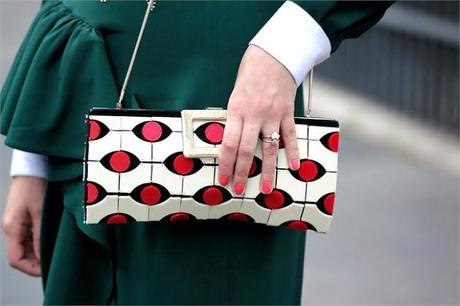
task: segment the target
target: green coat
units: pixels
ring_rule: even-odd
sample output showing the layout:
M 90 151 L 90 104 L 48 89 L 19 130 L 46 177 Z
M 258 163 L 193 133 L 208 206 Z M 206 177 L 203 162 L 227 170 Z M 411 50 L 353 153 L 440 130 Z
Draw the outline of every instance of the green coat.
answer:
M 90 106 L 114 107 L 145 8 L 145 1 L 64 1 L 45 1 L 24 40 L 2 89 L 1 98 L 1 133 L 6 135 L 6 146 L 48 155 L 50 168 L 42 222 L 42 264 L 45 304 L 103 304 L 107 303 L 138 304 L 300 304 L 306 233 L 282 227 L 271 227 L 255 224 L 225 223 L 214 221 L 197 221 L 174 224 L 155 222 L 124 225 L 86 225 L 82 223 L 82 160 L 85 129 L 84 116 Z M 284 1 L 159 1 L 149 20 L 125 99 L 126 107 L 165 109 L 204 108 L 208 106 L 226 107 L 233 87 L 239 63 L 249 41 Z M 334 52 L 343 39 L 359 36 L 379 20 L 390 3 L 362 2 L 352 3 L 328 1 L 295 1 L 320 23 L 331 41 Z M 303 115 L 303 92 L 299 86 L 295 101 L 295 116 Z

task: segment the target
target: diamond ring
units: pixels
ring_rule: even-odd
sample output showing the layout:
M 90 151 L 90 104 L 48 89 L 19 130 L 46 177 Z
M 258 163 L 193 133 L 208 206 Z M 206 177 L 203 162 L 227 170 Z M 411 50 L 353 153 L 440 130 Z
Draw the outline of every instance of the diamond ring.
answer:
M 271 144 L 272 145 L 276 145 L 280 140 L 280 136 L 278 132 L 274 131 L 270 136 L 262 136 L 262 140 L 263 142 L 267 142 Z

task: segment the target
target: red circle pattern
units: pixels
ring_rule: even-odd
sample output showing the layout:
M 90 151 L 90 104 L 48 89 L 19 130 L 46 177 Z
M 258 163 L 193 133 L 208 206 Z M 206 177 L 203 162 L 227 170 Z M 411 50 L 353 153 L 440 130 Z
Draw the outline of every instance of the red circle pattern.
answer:
M 328 195 L 327 195 L 325 199 L 324 200 L 324 208 L 326 211 L 328 213 L 332 215 L 333 213 L 334 204 L 335 200 L 335 195 L 336 194 L 332 193 Z
M 290 228 L 298 230 L 305 231 L 308 229 L 308 225 L 304 222 L 300 221 L 290 221 L 287 226 Z
M 232 213 L 227 216 L 228 221 L 229 220 L 236 221 L 249 221 L 249 220 L 248 216 L 242 213 Z
M 173 166 L 175 171 L 180 174 L 185 175 L 190 173 L 193 169 L 193 160 L 189 158 L 187 158 L 182 154 L 178 154 L 175 158 L 173 162 Z
M 189 220 L 190 218 L 189 214 L 185 213 L 175 213 L 170 216 L 169 220 L 172 222 L 180 221 Z
M 107 224 L 126 224 L 128 220 L 127 219 L 124 215 L 120 214 L 116 214 L 111 216 L 110 216 L 107 221 Z
M 99 195 L 99 193 L 98 189 L 96 185 L 90 182 L 89 181 L 86 185 L 87 193 L 87 204 L 91 204 L 95 202 Z
M 150 185 L 145 187 L 144 187 L 140 193 L 140 197 L 143 203 L 149 205 L 154 205 L 158 203 L 161 197 L 161 192 L 158 187 Z
M 219 188 L 213 187 L 208 187 L 203 193 L 203 200 L 206 204 L 213 205 L 219 204 L 221 203 L 223 199 L 223 195 L 221 190 Z
M 249 174 L 249 176 L 253 176 L 257 168 L 257 165 L 255 160 L 253 159 L 249 172 L 248 176 Z
M 285 200 L 283 193 L 278 190 L 273 190 L 272 192 L 264 196 L 264 202 L 266 206 L 267 207 L 271 209 L 277 209 L 283 207 Z
M 338 152 L 339 140 L 339 133 L 335 132 L 329 137 L 327 142 L 328 144 L 329 149 L 334 152 Z
M 163 130 L 161 126 L 158 122 L 154 121 L 149 121 L 143 125 L 141 132 L 144 138 L 149 141 L 152 142 L 157 141 L 161 136 L 163 132 Z
M 89 140 L 96 140 L 99 136 L 101 132 L 101 128 L 97 121 L 93 121 L 95 120 L 90 120 L 89 123 Z
M 317 165 L 312 161 L 308 160 L 304 160 L 302 161 L 301 161 L 299 169 L 298 168 L 300 178 L 305 181 L 309 181 L 314 180 L 317 176 L 319 171 Z
M 110 160 L 109 162 L 112 169 L 117 172 L 123 172 L 130 168 L 131 161 L 129 156 L 127 153 L 122 151 L 119 151 L 114 153 L 110 156 Z
M 222 141 L 223 136 L 224 128 L 221 124 L 215 123 L 210 123 L 205 129 L 204 133 L 207 140 L 212 143 L 215 144 L 221 143 Z

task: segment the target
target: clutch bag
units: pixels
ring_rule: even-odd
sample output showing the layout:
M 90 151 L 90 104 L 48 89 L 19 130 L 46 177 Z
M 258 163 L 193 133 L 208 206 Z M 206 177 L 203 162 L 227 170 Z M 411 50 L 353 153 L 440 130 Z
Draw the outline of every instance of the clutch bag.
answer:
M 87 130 L 83 164 L 84 204 L 84 222 L 88 224 L 105 223 L 109 224 L 156 221 L 175 222 L 187 220 L 199 220 L 218 219 L 234 222 L 251 222 L 273 226 L 284 226 L 299 230 L 311 230 L 324 233 L 328 231 L 332 218 L 336 187 L 339 137 L 339 125 L 336 120 L 310 117 L 312 72 L 310 72 L 310 91 L 307 117 L 294 117 L 300 158 L 300 168 L 294 171 L 288 167 L 283 141 L 280 139 L 273 191 L 267 195 L 259 191 L 262 161 L 261 138 L 258 142 L 244 193 L 237 196 L 230 186 L 219 185 L 217 178 L 218 160 L 217 156 L 225 126 L 226 110 L 218 108 L 174 110 L 127 109 L 122 107 L 122 99 L 146 21 L 145 17 L 116 108 L 91 108 L 86 115 Z M 147 7 L 146 16 L 151 9 Z
M 286 225 L 293 228 L 314 230 L 320 232 L 327 232 L 331 221 L 336 189 L 339 129 L 337 121 L 315 118 L 295 117 L 296 131 L 300 157 L 300 167 L 296 171 L 289 169 L 282 138 L 280 142 L 273 191 L 269 194 L 260 193 L 259 188 L 262 161 L 261 140 L 258 141 L 245 192 L 239 196 L 233 193 L 231 187 L 219 185 L 217 178 L 218 153 L 225 124 L 225 110 L 215 109 L 173 111 L 155 110 L 91 108 L 87 116 L 88 129 L 84 161 L 85 207 L 85 223 L 120 223 L 146 221 L 197 219 L 222 219 L 255 222 L 273 226 Z

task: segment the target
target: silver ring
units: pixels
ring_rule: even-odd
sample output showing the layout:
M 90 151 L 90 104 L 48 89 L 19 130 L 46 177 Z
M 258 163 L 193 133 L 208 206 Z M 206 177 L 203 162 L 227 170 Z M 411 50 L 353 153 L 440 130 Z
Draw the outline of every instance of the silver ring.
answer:
M 280 140 L 280 136 L 278 132 L 274 131 L 270 136 L 262 136 L 262 140 L 263 142 L 267 142 L 271 144 L 272 145 L 276 145 Z

